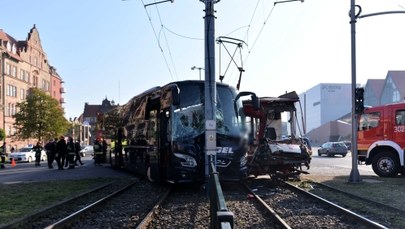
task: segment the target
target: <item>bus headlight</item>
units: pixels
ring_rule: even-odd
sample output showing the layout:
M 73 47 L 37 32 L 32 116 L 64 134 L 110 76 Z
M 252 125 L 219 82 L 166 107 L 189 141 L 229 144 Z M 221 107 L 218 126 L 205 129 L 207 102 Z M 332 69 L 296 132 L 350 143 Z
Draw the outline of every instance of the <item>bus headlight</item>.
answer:
M 185 167 L 195 167 L 197 166 L 197 162 L 196 161 L 193 157 L 183 154 L 178 153 L 174 153 L 174 157 L 175 155 L 176 157 L 181 159 L 185 161 L 181 161 L 180 164 Z
M 245 153 L 245 155 L 241 157 L 240 162 L 240 167 L 242 167 L 246 166 L 247 162 L 247 156 Z

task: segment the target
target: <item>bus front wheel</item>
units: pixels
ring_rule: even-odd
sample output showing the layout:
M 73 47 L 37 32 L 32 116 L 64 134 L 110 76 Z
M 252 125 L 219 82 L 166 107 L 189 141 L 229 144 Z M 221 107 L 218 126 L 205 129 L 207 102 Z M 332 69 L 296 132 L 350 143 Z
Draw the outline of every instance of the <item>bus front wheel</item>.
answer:
M 146 176 L 149 181 L 151 182 L 155 182 L 157 181 L 153 178 L 152 173 L 152 169 L 150 165 L 147 167 L 147 169 Z

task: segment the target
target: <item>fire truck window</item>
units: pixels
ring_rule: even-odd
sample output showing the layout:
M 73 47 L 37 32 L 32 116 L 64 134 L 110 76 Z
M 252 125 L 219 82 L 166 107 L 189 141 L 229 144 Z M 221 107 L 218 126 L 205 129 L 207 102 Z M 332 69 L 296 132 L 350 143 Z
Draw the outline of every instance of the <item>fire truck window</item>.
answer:
M 397 109 L 395 118 L 396 120 L 396 125 L 405 125 L 405 110 L 398 110 Z
M 362 130 L 366 130 L 377 127 L 379 123 L 380 117 L 380 115 L 377 111 L 376 113 L 366 113 L 361 115 L 359 125 L 359 129 Z

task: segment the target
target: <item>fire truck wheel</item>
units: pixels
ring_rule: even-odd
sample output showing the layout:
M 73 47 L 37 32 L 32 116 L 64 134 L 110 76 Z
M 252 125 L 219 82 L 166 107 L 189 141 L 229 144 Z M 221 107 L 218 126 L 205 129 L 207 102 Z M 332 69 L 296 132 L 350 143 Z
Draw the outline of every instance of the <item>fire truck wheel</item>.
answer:
M 373 170 L 378 176 L 383 177 L 394 177 L 398 174 L 399 170 L 399 161 L 398 159 L 393 153 L 385 151 L 383 151 L 379 153 L 373 158 L 372 165 Z

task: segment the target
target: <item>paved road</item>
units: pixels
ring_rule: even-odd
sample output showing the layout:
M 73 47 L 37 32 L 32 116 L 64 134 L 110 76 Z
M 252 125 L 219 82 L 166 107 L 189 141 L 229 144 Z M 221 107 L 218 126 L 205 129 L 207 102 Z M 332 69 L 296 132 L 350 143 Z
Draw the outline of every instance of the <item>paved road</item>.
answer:
M 311 165 L 309 172 L 312 174 L 323 175 L 327 176 L 328 175 L 350 175 L 352 168 L 352 159 L 351 154 L 347 154 L 347 156 L 343 158 L 341 156 L 329 157 L 323 156 L 319 156 L 315 153 L 312 158 Z M 374 176 L 378 176 L 373 172 L 371 165 L 366 165 L 362 164 L 357 166 L 360 175 Z
M 119 171 L 112 170 L 107 163 L 101 167 L 94 166 L 91 156 L 87 156 L 82 159 L 85 164 L 84 166 L 79 166 L 74 169 L 70 169 L 60 170 L 56 169 L 56 161 L 54 164 L 55 169 L 48 169 L 46 162 L 42 162 L 40 167 L 34 166 L 34 163 L 19 163 L 14 167 L 7 163 L 7 169 L 0 169 L 0 184 L 5 184 L 23 182 L 28 182 L 52 180 L 65 179 L 79 179 L 101 177 L 117 177 L 127 175 Z M 332 177 L 337 176 L 345 176 L 349 177 L 352 169 L 352 158 L 349 153 L 344 159 L 340 156 L 330 157 L 323 156 L 321 157 L 317 156 L 316 150 L 313 157 L 309 171 L 310 176 L 328 176 Z M 358 165 L 360 176 L 376 177 L 375 173 L 372 170 L 371 166 L 368 166 L 364 165 Z
M 54 164 L 55 169 L 49 169 L 46 162 L 42 162 L 40 167 L 35 166 L 34 163 L 17 163 L 15 167 L 13 167 L 9 164 L 6 164 L 7 169 L 0 169 L 0 184 L 6 184 L 24 182 L 46 181 L 51 180 L 58 180 L 62 179 L 66 180 L 77 179 L 93 178 L 100 177 L 114 177 L 127 176 L 127 174 L 111 169 L 108 164 L 106 164 L 100 167 L 99 166 L 95 166 L 93 161 L 90 156 L 82 157 L 82 161 L 84 162 L 84 166 L 78 166 L 74 169 L 70 169 L 58 170 L 55 161 Z

